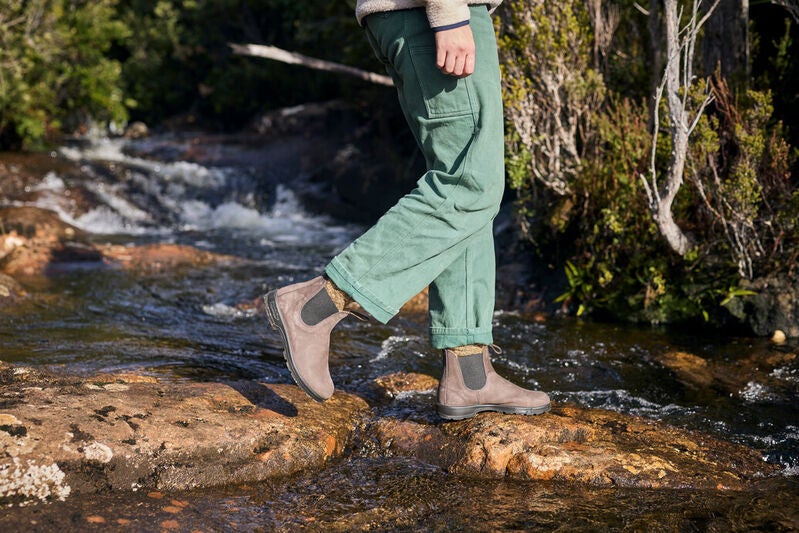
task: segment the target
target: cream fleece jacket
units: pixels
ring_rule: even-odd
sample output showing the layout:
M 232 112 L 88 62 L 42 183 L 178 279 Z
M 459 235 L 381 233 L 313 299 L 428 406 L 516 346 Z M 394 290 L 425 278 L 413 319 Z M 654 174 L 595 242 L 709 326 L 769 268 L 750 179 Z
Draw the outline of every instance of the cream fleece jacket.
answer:
M 360 25 L 366 16 L 374 13 L 424 7 L 431 27 L 434 28 L 459 23 L 470 19 L 469 5 L 485 4 L 493 11 L 503 0 L 357 0 L 356 11 L 356 16 Z

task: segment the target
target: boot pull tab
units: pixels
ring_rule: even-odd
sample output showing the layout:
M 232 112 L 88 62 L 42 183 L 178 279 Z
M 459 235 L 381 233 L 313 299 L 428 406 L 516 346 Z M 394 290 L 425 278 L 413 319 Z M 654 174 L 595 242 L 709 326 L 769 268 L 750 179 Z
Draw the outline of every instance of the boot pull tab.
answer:
M 498 355 L 504 352 L 503 351 L 498 345 L 491 343 L 493 344 L 488 345 L 488 347 L 494 354 Z

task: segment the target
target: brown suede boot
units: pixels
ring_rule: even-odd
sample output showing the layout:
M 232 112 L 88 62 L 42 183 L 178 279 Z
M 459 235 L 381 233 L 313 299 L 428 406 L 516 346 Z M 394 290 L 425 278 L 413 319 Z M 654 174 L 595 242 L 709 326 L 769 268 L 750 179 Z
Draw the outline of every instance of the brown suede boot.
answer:
M 309 281 L 290 285 L 268 293 L 263 297 L 269 321 L 272 327 L 281 333 L 284 345 L 284 356 L 292 376 L 299 387 L 314 399 L 321 402 L 331 397 L 334 391 L 334 385 L 330 374 L 328 365 L 330 334 L 336 324 L 351 313 L 339 310 L 325 289 L 326 279 L 320 276 Z
M 481 354 L 457 356 L 450 350 L 444 350 L 444 369 L 438 390 L 437 412 L 443 418 L 450 420 L 458 420 L 471 417 L 482 411 L 494 411 L 511 414 L 535 415 L 547 412 L 550 408 L 550 397 L 544 392 L 528 390 L 518 386 L 499 376 L 494 370 L 489 359 L 488 346 L 484 346 Z

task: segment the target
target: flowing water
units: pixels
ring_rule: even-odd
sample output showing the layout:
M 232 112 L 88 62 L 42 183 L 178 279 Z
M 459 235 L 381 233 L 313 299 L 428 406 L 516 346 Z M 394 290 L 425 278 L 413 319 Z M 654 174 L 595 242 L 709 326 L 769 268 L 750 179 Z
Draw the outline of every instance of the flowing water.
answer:
M 201 493 L 109 495 L 17 510 L 11 525 L 33 524 L 34 529 L 112 527 L 151 530 L 161 528 L 252 531 L 280 529 L 565 530 L 627 529 L 638 530 L 788 530 L 799 527 L 796 510 L 799 505 L 799 359 L 784 358 L 767 369 L 762 362 L 797 350 L 797 346 L 774 347 L 764 340 L 695 331 L 610 325 L 554 318 L 542 323 L 509 308 L 495 313 L 495 340 L 505 351 L 494 360 L 497 370 L 520 384 L 550 391 L 554 400 L 634 414 L 701 431 L 762 450 L 764 460 L 783 465 L 784 476 L 759 483 L 746 493 L 605 489 L 554 483 L 522 483 L 455 478 L 427 465 L 401 458 L 346 457 L 320 471 L 252 486 L 207 490 Z M 292 382 L 284 365 L 278 336 L 245 303 L 272 288 L 316 276 L 327 261 L 365 228 L 307 212 L 296 198 L 308 184 L 292 161 L 299 147 L 230 148 L 220 144 L 203 147 L 215 157 L 175 159 L 193 141 L 173 137 L 146 141 L 102 140 L 81 148 L 67 147 L 52 155 L 54 169 L 36 186 L 34 204 L 55 210 L 65 220 L 91 233 L 97 242 L 130 243 L 175 242 L 244 259 L 235 264 L 137 276 L 113 268 L 88 270 L 68 264 L 35 289 L 48 297 L 31 311 L 0 313 L 0 360 L 63 372 L 134 371 L 168 380 L 254 379 L 269 382 Z M 427 347 L 425 323 L 413 318 L 399 318 L 384 326 L 347 321 L 334 333 L 331 372 L 339 390 L 367 394 L 373 378 L 400 370 L 438 375 L 439 356 Z M 665 354 L 685 351 L 704 358 L 724 376 L 711 387 L 696 387 L 662 365 Z M 389 407 L 397 414 L 432 413 L 434 397 L 411 394 Z M 59 173 L 57 160 L 77 161 L 81 172 Z M 94 200 L 87 207 L 67 194 L 78 189 Z M 106 522 L 92 527 L 86 516 L 104 515 Z

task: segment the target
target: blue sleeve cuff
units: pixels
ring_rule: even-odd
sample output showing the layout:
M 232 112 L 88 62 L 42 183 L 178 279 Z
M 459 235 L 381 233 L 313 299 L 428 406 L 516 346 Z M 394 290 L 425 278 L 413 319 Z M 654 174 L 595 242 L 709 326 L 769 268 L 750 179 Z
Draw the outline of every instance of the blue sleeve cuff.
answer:
M 460 22 L 442 26 L 435 27 L 431 28 L 433 32 L 438 32 L 453 29 L 464 26 L 469 25 L 470 21 L 469 20 L 465 20 Z

